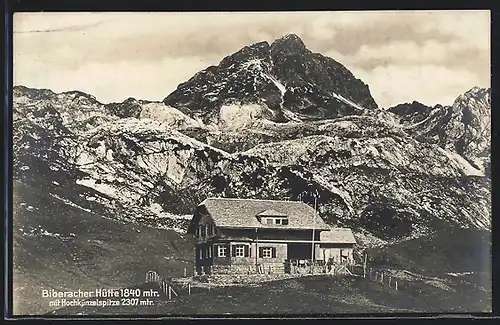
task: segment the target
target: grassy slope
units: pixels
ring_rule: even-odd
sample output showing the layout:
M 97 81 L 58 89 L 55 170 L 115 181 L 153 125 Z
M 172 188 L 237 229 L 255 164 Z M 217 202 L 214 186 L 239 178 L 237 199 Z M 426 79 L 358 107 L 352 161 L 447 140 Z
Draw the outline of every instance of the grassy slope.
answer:
M 93 290 L 97 288 L 122 287 L 142 283 L 148 270 L 156 270 L 164 274 L 181 275 L 184 267 L 192 270 L 191 245 L 186 245 L 186 240 L 173 231 L 150 228 L 129 224 L 122 224 L 66 204 L 48 195 L 52 190 L 44 186 L 38 187 L 26 185 L 16 181 L 13 188 L 14 196 L 13 237 L 14 241 L 13 262 L 14 314 L 39 314 L 49 311 L 47 298 L 41 298 L 41 289 L 72 290 Z M 22 233 L 29 233 L 30 227 L 46 230 L 51 233 L 57 233 L 69 239 L 64 241 L 56 237 L 38 235 L 31 237 Z M 33 212 L 26 209 L 30 205 L 34 207 Z M 70 232 L 75 234 L 74 238 L 69 237 Z
M 150 307 L 108 307 L 104 308 L 86 307 L 76 307 L 59 309 L 57 314 L 74 314 L 81 312 L 92 314 L 142 314 L 177 315 L 216 314 L 318 314 L 353 313 L 430 312 L 487 312 L 491 310 L 491 292 L 489 264 L 484 256 L 485 246 L 489 243 L 490 233 L 472 230 L 449 230 L 431 236 L 389 246 L 383 249 L 374 249 L 370 252 L 371 260 L 369 266 L 373 268 L 407 270 L 420 274 L 435 277 L 435 279 L 400 279 L 399 290 L 358 277 L 332 277 L 326 276 L 308 277 L 270 282 L 253 287 L 232 287 L 207 289 L 193 288 L 191 297 L 186 295 L 186 289 L 176 288 L 180 295 L 172 302 L 161 301 Z M 478 272 L 471 275 L 454 277 L 446 274 L 448 272 L 471 272 Z
M 441 230 L 435 234 L 402 242 L 382 248 L 375 248 L 370 250 L 370 264 L 376 267 L 391 267 L 399 269 L 404 269 L 431 276 L 441 276 L 447 273 L 473 272 L 477 274 L 481 275 L 481 279 L 491 280 L 491 231 L 469 229 L 451 228 L 445 230 Z
M 175 300 L 171 301 L 162 300 L 156 301 L 155 306 L 145 307 L 107 307 L 103 308 L 89 307 L 70 307 L 57 310 L 58 315 L 83 313 L 90 315 L 130 315 L 134 314 L 151 315 L 213 315 L 232 314 L 236 315 L 253 314 L 273 314 L 278 315 L 376 313 L 480 311 L 482 307 L 477 304 L 475 296 L 465 297 L 458 291 L 452 292 L 431 287 L 422 283 L 414 286 L 413 290 L 395 290 L 386 286 L 357 277 L 341 277 L 315 276 L 270 282 L 254 287 L 234 287 L 216 288 L 211 290 L 194 288 L 190 297 L 185 293 L 186 289 L 176 289 L 180 295 Z
M 370 250 L 370 266 L 375 268 L 405 270 L 426 276 L 436 278 L 443 283 L 449 282 L 453 283 L 457 294 L 456 304 L 466 306 L 469 310 L 490 311 L 492 302 L 491 235 L 490 231 L 470 229 L 451 228 L 441 230 L 434 234 L 427 236 L 402 242 L 382 248 L 375 248 Z

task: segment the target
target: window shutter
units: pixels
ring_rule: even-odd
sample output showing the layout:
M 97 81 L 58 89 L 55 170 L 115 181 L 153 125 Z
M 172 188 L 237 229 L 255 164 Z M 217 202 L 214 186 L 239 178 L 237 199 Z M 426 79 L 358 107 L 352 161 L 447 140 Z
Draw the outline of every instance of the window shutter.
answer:
M 232 246 L 231 249 L 231 256 L 234 257 L 236 256 L 236 246 Z
M 214 257 L 218 257 L 219 255 L 219 245 L 214 244 L 213 247 L 213 255 Z
M 262 258 L 263 256 L 263 247 L 259 247 L 259 257 Z
M 252 257 L 252 247 L 250 246 L 248 246 L 248 254 L 249 256 L 247 257 Z
M 244 255 L 245 257 L 249 257 L 249 248 L 246 244 L 244 247 Z
M 272 258 L 276 258 L 276 247 L 272 247 Z
M 288 225 L 288 220 L 289 219 L 285 218 L 282 220 L 282 224 L 284 225 Z

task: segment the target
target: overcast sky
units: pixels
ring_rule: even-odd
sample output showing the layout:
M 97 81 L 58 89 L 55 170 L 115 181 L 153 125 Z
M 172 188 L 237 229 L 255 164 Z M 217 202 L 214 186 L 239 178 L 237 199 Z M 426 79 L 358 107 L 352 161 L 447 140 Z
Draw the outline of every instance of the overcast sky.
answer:
M 14 15 L 14 85 L 51 89 L 55 91 L 80 90 L 91 94 L 104 103 L 123 100 L 129 97 L 152 100 L 162 100 L 181 83 L 208 66 L 218 64 L 222 58 L 251 43 L 266 40 L 270 42 L 286 33 L 295 33 L 301 37 L 309 49 L 331 57 L 343 64 L 369 86 L 373 97 L 382 108 L 415 100 L 429 105 L 440 104 L 451 104 L 457 96 L 475 86 L 490 87 L 490 11 L 448 11 L 422 12 L 393 12 L 213 13 L 19 13 Z

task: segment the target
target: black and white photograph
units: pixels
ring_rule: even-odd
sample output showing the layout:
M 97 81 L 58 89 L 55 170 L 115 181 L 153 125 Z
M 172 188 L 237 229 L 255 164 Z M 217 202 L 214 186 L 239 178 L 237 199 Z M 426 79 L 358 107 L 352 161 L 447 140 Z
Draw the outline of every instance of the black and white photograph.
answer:
M 490 10 L 406 11 L 160 12 L 16 12 L 13 17 L 12 194 L 12 304 L 14 316 L 115 316 L 208 317 L 328 315 L 454 313 L 488 313 L 492 311 L 491 199 L 491 101 Z

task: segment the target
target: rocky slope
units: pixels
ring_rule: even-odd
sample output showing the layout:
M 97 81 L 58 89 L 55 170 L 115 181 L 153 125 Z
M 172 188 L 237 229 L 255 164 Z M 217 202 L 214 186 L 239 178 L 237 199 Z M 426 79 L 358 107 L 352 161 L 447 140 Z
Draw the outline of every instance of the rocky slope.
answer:
M 457 154 L 434 145 L 417 141 L 411 137 L 397 131 L 375 134 L 366 127 L 363 133 L 346 132 L 351 124 L 351 130 L 358 126 L 351 122 L 358 118 L 350 117 L 332 124 L 340 123 L 343 128 L 337 127 L 334 132 L 257 145 L 244 154 L 263 158 L 275 166 L 299 165 L 324 188 L 320 201 L 320 210 L 328 221 L 338 225 L 351 226 L 358 230 L 363 229 L 384 240 L 391 240 L 403 237 L 420 236 L 438 228 L 456 225 L 471 227 L 488 228 L 490 223 L 489 200 L 489 183 L 482 173 Z
M 301 199 L 308 203 L 313 203 L 313 194 L 319 193 L 319 212 L 331 224 L 353 227 L 361 241 L 386 243 L 424 235 L 441 227 L 466 227 L 490 229 L 490 179 L 484 175 L 487 169 L 476 161 L 489 158 L 489 122 L 490 90 L 475 88 L 458 98 L 452 106 L 430 108 L 417 103 L 404 104 L 385 110 L 378 108 L 366 85 L 335 60 L 311 52 L 296 35 L 288 35 L 270 44 L 263 42 L 248 46 L 222 60 L 219 65 L 199 72 L 159 103 L 130 98 L 121 103 L 103 104 L 90 95 L 75 91 L 57 94 L 49 90 L 14 87 L 14 169 L 16 179 L 34 186 L 56 182 L 65 186 L 64 200 L 112 219 L 183 231 L 193 207 L 208 195 L 250 198 Z
M 406 132 L 419 141 L 436 144 L 443 148 L 457 153 L 478 169 L 484 171 L 489 169 L 490 158 L 491 136 L 491 90 L 475 87 L 458 97 L 452 105 L 444 107 L 440 105 L 431 108 L 416 102 L 409 104 L 402 104 L 388 109 L 397 116 L 399 123 L 403 125 Z

